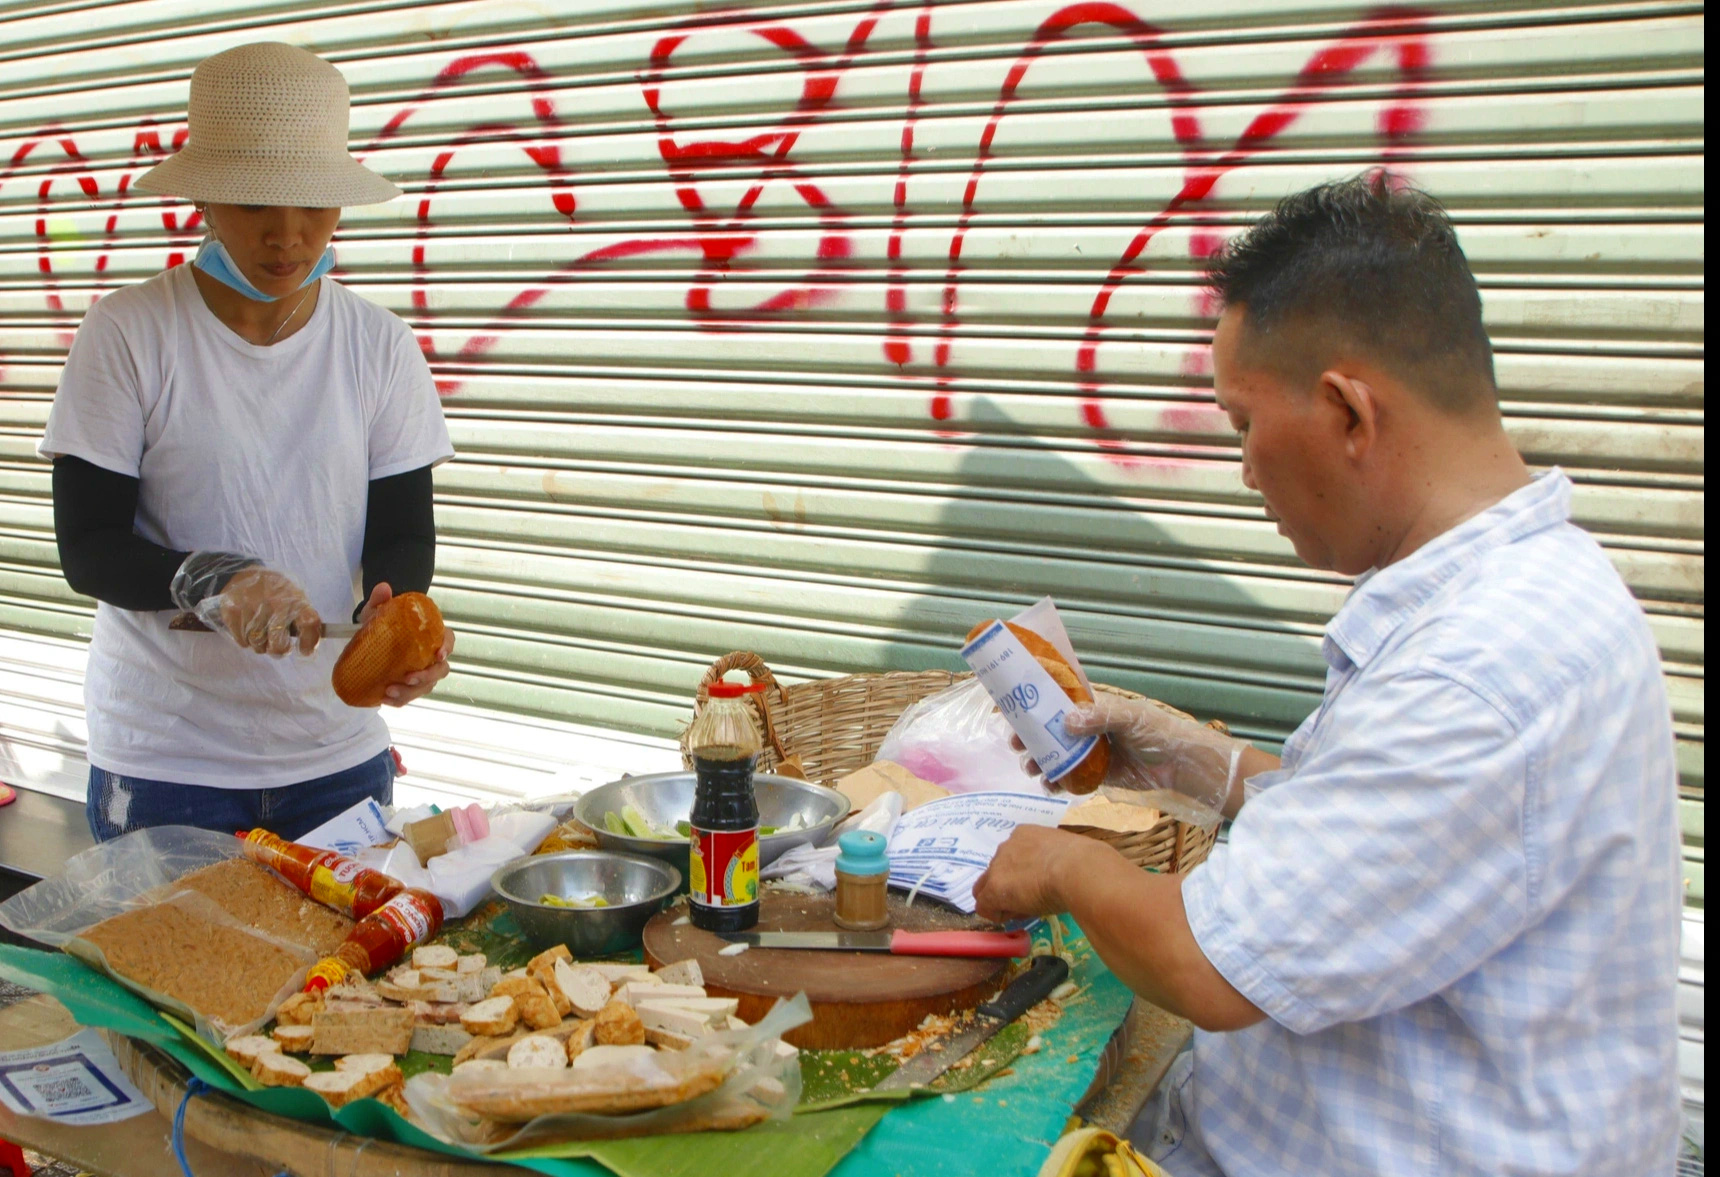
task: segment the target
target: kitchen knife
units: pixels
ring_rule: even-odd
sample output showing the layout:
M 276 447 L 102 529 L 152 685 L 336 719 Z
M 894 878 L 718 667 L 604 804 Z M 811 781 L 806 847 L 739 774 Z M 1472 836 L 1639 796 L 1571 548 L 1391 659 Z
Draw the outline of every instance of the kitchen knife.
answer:
M 972 1023 L 965 1029 L 934 1039 L 873 1088 L 879 1091 L 921 1087 L 929 1083 L 1047 997 L 1068 979 L 1068 964 L 1059 956 L 1041 955 L 993 1000 L 978 1007 Z
M 911 932 L 897 929 L 892 931 L 768 932 L 721 933 L 723 939 L 757 948 L 884 952 L 900 955 L 988 958 L 1016 958 L 1031 955 L 1031 935 L 1026 932 L 957 931 Z
M 169 623 L 169 629 L 174 631 L 207 633 L 213 631 L 192 612 L 186 611 L 176 615 Z M 337 623 L 323 622 L 323 637 L 327 639 L 342 640 L 349 639 L 358 633 L 360 625 L 356 623 Z M 290 625 L 288 631 L 290 636 L 297 638 L 297 625 Z

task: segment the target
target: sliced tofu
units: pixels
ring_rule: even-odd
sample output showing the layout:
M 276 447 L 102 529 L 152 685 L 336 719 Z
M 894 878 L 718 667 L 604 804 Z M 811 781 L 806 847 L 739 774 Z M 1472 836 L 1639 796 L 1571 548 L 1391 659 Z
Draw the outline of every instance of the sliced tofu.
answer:
M 412 955 L 412 966 L 420 969 L 427 968 L 457 970 L 460 958 L 456 950 L 444 945 L 430 945 L 415 948 Z
M 771 1042 L 771 1049 L 774 1056 L 781 1059 L 789 1059 L 795 1057 L 799 1054 L 798 1048 L 779 1039 Z
M 718 1022 L 737 1012 L 739 1003 L 737 999 L 705 997 L 695 998 L 658 997 L 653 994 L 645 997 L 639 1005 L 650 1004 L 680 1008 L 702 1016 L 713 1023 Z
M 584 966 L 572 966 L 567 962 L 558 960 L 553 966 L 553 978 L 558 989 L 566 998 L 572 1012 L 582 1017 L 593 1017 L 610 1001 L 611 985 L 597 970 Z
M 261 1035 L 246 1035 L 228 1039 L 224 1045 L 226 1053 L 246 1068 L 252 1067 L 260 1055 L 268 1053 L 278 1053 L 283 1047 L 276 1039 Z
M 307 1053 L 311 1051 L 315 1033 L 314 1025 L 277 1025 L 273 1033 L 274 1038 L 280 1049 L 293 1053 Z
M 742 1031 L 750 1028 L 750 1025 L 736 1015 L 730 1015 L 725 1020 L 726 1028 L 731 1031 Z
M 596 1045 L 581 1053 L 571 1064 L 573 1070 L 582 1071 L 617 1065 L 625 1065 L 655 1061 L 656 1053 L 654 1048 L 643 1045 Z
M 430 1025 L 420 1024 L 414 1028 L 410 1046 L 412 1050 L 430 1054 L 450 1056 L 456 1055 L 476 1038 L 461 1025 Z
M 689 959 L 662 967 L 653 974 L 665 984 L 686 986 L 703 989 L 705 983 L 700 965 L 695 959 Z
M 484 954 L 479 953 L 458 956 L 456 966 L 456 971 L 463 974 L 471 973 L 473 974 L 480 973 L 487 967 L 487 958 Z
M 711 1031 L 708 1018 L 677 1006 L 644 1001 L 636 1009 L 637 1015 L 646 1031 L 648 1040 L 649 1032 L 653 1029 L 692 1039 L 705 1036 Z
M 284 1086 L 302 1086 L 312 1074 L 310 1067 L 301 1061 L 277 1052 L 263 1052 L 256 1059 L 251 1069 L 253 1076 L 265 1086 L 277 1087 Z
M 617 991 L 615 995 L 619 999 L 635 1005 L 642 1001 L 661 1001 L 673 998 L 703 998 L 707 995 L 703 988 L 662 983 L 652 984 L 648 983 L 630 982 Z
M 684 1050 L 691 1046 L 697 1039 L 693 1037 L 647 1026 L 645 1032 L 646 1044 L 668 1050 Z
M 513 997 L 504 995 L 489 998 L 473 1005 L 461 1018 L 461 1026 L 474 1036 L 497 1036 L 510 1033 L 518 1021 L 520 1015 Z
M 505 1065 L 511 1068 L 539 1068 L 562 1069 L 570 1065 L 564 1044 L 552 1038 L 534 1035 L 521 1039 L 510 1047 Z

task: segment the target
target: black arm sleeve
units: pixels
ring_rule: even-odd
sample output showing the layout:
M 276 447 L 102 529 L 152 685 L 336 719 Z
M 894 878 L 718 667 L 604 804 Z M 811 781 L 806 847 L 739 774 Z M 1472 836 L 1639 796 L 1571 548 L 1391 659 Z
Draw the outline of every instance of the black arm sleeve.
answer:
M 165 548 L 135 534 L 134 527 L 140 487 L 139 479 L 109 471 L 77 457 L 65 456 L 54 459 L 52 481 L 56 541 L 63 573 L 72 590 L 129 611 L 156 611 L 174 608 L 169 590 L 174 575 L 189 553 Z
M 363 584 L 365 601 L 377 584 L 387 582 L 395 594 L 410 591 L 427 592 L 434 574 L 436 541 L 431 467 L 426 467 L 370 482 L 362 554 Z

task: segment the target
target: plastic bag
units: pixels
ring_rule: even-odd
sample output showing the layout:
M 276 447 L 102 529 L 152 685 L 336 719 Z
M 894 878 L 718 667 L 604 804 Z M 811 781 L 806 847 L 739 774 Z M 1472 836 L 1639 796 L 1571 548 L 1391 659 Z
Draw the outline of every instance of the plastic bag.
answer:
M 263 1017 L 238 1025 L 215 1020 L 177 1000 L 111 970 L 101 949 L 79 937 L 96 925 L 129 911 L 170 903 L 204 919 L 285 949 L 308 966 L 317 958 L 311 946 L 286 941 L 241 924 L 203 894 L 174 886 L 183 877 L 218 863 L 242 857 L 241 843 L 230 835 L 184 826 L 143 827 L 69 858 L 61 874 L 38 882 L 0 905 L 0 923 L 21 936 L 62 949 L 162 1009 L 197 1027 L 198 1033 L 217 1043 L 252 1032 L 270 1019 L 278 1005 L 303 985 L 304 967 L 271 998 Z
M 835 864 L 840 852 L 837 844 L 842 834 L 854 830 L 877 832 L 888 839 L 903 811 L 904 800 L 899 792 L 889 791 L 878 796 L 860 812 L 835 827 L 822 846 L 802 845 L 794 847 L 760 870 L 760 879 L 781 880 L 791 885 L 830 891 L 836 887 Z
M 809 1003 L 803 994 L 776 1005 L 762 1021 L 743 1030 L 721 1032 L 698 1040 L 685 1050 L 660 1050 L 650 1061 L 656 1072 L 649 1077 L 689 1078 L 716 1069 L 723 1075 L 717 1087 L 689 1100 L 641 1112 L 610 1115 L 571 1113 L 544 1114 L 518 1126 L 478 1117 L 458 1102 L 461 1098 L 490 1098 L 608 1077 L 621 1081 L 637 1077 L 637 1064 L 624 1063 L 585 1072 L 536 1068 L 466 1072 L 451 1076 L 425 1072 L 406 1083 L 406 1100 L 428 1131 L 446 1141 L 483 1154 L 566 1141 L 608 1139 L 682 1132 L 741 1129 L 768 1119 L 785 1119 L 792 1115 L 802 1090 L 798 1054 L 779 1050 L 781 1035 L 812 1020 Z
M 876 758 L 894 762 L 920 778 L 954 792 L 997 791 L 1047 795 L 1042 781 L 1025 773 L 1017 753 L 1010 746 L 1012 731 L 979 681 L 970 679 L 935 693 L 907 707 L 886 736 Z
M 441 901 L 446 918 L 459 918 L 467 915 L 492 893 L 490 881 L 498 866 L 530 854 L 555 827 L 555 819 L 551 813 L 508 807 L 489 812 L 491 835 L 432 858 L 427 867 L 420 864 L 410 845 L 403 841 L 389 847 L 374 846 L 359 851 L 352 856 L 364 865 L 389 875 L 407 886 L 428 891 Z

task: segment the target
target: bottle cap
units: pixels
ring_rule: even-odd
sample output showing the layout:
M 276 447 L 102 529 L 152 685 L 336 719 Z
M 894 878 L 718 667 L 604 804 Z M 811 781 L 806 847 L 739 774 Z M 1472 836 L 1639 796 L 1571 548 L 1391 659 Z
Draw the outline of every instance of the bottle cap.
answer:
M 738 684 L 720 681 L 711 684 L 707 692 L 709 697 L 725 699 L 739 698 L 748 694 L 762 692 L 766 687 L 761 683 Z
M 887 841 L 882 835 L 871 831 L 858 830 L 845 833 L 838 839 L 839 855 L 835 865 L 836 870 L 847 874 L 864 876 L 884 874 L 888 873 Z

